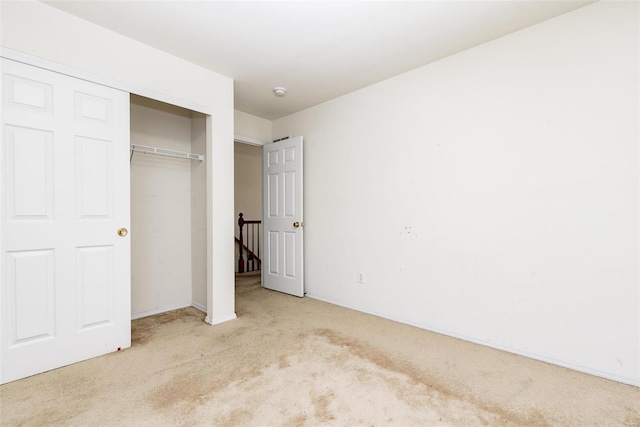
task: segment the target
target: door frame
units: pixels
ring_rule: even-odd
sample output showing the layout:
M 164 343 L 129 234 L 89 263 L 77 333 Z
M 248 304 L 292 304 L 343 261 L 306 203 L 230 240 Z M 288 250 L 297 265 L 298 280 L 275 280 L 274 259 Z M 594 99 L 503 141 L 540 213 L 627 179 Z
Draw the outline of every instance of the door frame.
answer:
M 1 57 L 87 81 L 145 97 L 198 112 L 206 115 L 206 152 L 205 157 L 207 181 L 206 185 L 207 245 L 207 314 L 204 321 L 211 325 L 222 323 L 237 318 L 235 311 L 230 314 L 221 316 L 214 313 L 213 301 L 222 286 L 214 287 L 213 249 L 214 243 L 213 233 L 219 221 L 214 216 L 213 183 L 213 166 L 214 162 L 213 149 L 213 131 L 212 110 L 205 106 L 186 100 L 171 96 L 129 83 L 108 78 L 95 74 L 8 48 L 0 47 L 0 57 Z M 234 282 L 223 285 L 223 294 L 233 293 Z
M 270 142 L 268 141 L 263 141 L 259 139 L 246 136 L 238 134 L 234 134 L 234 142 L 237 142 L 249 145 L 262 147 L 263 146 L 268 143 Z

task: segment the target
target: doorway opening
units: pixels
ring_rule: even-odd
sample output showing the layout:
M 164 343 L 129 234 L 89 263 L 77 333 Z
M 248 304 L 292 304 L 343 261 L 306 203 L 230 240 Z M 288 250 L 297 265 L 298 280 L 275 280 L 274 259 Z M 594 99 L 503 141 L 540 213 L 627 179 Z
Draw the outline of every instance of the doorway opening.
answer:
M 264 240 L 261 226 L 262 216 L 262 146 L 236 140 L 234 144 L 234 207 L 236 222 L 234 226 L 235 243 L 234 248 L 234 260 L 237 284 L 240 280 L 244 282 L 248 280 L 255 282 L 261 280 L 263 245 Z

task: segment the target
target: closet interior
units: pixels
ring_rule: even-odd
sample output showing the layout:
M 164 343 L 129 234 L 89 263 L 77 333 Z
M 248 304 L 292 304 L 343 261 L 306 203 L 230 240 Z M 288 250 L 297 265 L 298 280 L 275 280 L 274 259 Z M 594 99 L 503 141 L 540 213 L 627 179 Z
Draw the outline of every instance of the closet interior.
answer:
M 193 306 L 206 312 L 206 166 L 204 158 L 206 146 L 206 115 L 139 96 L 131 95 L 130 111 L 131 175 L 131 311 L 133 319 L 188 306 Z

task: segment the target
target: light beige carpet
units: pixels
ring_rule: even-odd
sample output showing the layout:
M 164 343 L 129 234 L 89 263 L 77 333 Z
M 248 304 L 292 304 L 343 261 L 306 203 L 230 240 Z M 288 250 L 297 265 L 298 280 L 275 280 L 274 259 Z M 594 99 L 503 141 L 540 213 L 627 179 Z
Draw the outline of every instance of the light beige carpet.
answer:
M 202 322 L 204 315 L 195 309 L 186 309 L 133 321 L 133 346 L 126 350 L 0 386 L 1 425 L 148 426 L 182 425 L 187 426 L 295 426 L 299 425 L 380 426 L 508 426 L 513 425 L 640 426 L 640 389 L 465 342 L 306 298 L 300 299 L 259 288 L 259 275 L 244 275 L 237 285 L 237 320 L 212 327 Z

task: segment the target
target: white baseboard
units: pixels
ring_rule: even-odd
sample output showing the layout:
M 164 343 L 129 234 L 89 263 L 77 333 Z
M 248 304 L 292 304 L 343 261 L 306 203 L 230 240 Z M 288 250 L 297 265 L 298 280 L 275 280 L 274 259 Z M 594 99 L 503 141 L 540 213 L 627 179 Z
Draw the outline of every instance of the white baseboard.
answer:
M 235 313 L 232 314 L 227 316 L 223 316 L 212 319 L 210 319 L 208 315 L 205 319 L 205 322 L 211 325 L 215 325 L 226 322 L 232 320 L 237 319 L 237 317 Z
M 173 306 L 157 309 L 136 313 L 132 314 L 131 320 L 134 320 L 150 316 L 167 312 L 192 306 L 192 304 L 183 304 L 179 305 Z
M 146 311 L 133 314 L 131 319 L 134 320 L 154 315 L 176 310 L 189 307 L 192 307 L 206 314 L 207 312 L 206 308 L 200 304 L 193 302 L 190 304 L 173 306 L 165 308 Z M 205 318 L 205 322 L 211 325 L 215 325 L 221 323 L 238 318 L 234 312 L 234 314 L 217 318 L 212 321 L 207 317 Z
M 626 384 L 638 387 L 640 387 L 640 378 L 635 378 L 617 375 L 564 360 L 514 348 L 483 340 L 477 339 L 429 325 L 379 313 L 358 307 L 348 305 L 326 298 L 315 296 L 311 294 L 306 294 L 307 297 L 332 304 L 390 320 L 433 332 L 496 349 L 523 356 L 540 361 L 574 370 L 580 372 Z
M 206 311 L 206 307 L 194 302 L 192 302 L 191 306 L 206 314 L 207 310 Z

